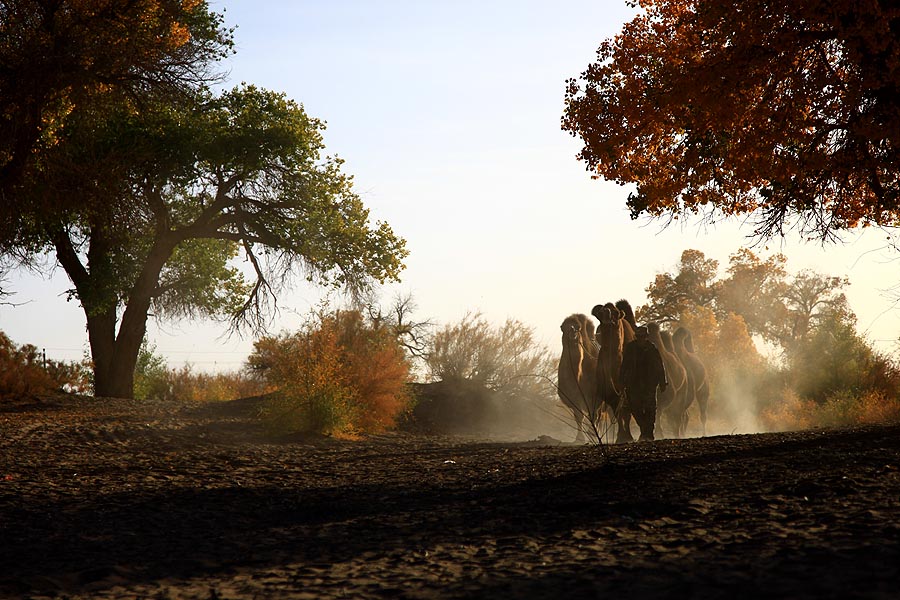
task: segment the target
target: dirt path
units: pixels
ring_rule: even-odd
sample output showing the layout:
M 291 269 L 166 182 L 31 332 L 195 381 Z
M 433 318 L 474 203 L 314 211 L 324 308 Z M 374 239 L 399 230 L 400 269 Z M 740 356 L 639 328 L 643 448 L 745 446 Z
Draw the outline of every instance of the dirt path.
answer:
M 268 440 L 250 418 L 252 402 L 193 407 L 114 401 L 54 400 L 0 405 L 0 597 L 297 598 L 379 597 L 416 598 L 579 598 L 618 592 L 633 597 L 850 597 L 895 598 L 900 580 L 900 426 L 660 441 L 608 448 L 560 445 L 483 443 L 462 439 L 393 434 L 350 443 L 321 439 Z

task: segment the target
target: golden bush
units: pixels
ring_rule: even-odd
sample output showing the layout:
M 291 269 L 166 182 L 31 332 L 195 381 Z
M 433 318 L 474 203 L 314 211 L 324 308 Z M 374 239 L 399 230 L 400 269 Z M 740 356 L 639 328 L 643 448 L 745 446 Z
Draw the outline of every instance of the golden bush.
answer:
M 19 346 L 13 342 L 0 330 L 0 398 L 5 397 L 39 395 L 63 392 L 85 393 L 90 389 L 89 370 L 86 364 L 74 362 L 64 362 L 44 359 L 38 348 L 30 344 Z
M 343 310 L 320 316 L 297 333 L 261 338 L 256 344 L 247 364 L 273 392 L 262 416 L 271 429 L 282 433 L 302 431 L 342 436 L 383 431 L 394 426 L 397 420 L 409 407 L 411 399 L 407 391 L 410 367 L 395 336 L 389 329 L 367 321 L 360 312 Z

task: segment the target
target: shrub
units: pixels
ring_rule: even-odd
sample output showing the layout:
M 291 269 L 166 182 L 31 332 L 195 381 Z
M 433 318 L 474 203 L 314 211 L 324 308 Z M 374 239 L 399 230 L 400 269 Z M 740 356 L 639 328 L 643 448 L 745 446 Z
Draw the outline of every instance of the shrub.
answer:
M 176 400 L 188 402 L 203 402 L 224 401 L 261 395 L 267 391 L 262 383 L 245 372 L 207 373 L 195 373 L 189 364 L 177 369 L 169 369 L 164 358 L 156 353 L 155 346 L 145 342 L 140 351 L 136 365 L 134 383 L 135 398 L 141 400 Z
M 467 380 L 478 383 L 491 390 L 510 394 L 536 396 L 551 399 L 555 398 L 555 389 L 546 383 L 553 380 L 556 374 L 557 358 L 546 348 L 537 343 L 533 329 L 514 319 L 508 319 L 501 327 L 494 327 L 479 313 L 469 313 L 458 324 L 445 326 L 433 336 L 426 361 L 433 379 L 448 382 Z
M 169 398 L 195 402 L 212 402 L 225 401 L 262 395 L 267 391 L 264 384 L 257 379 L 242 371 L 215 373 L 194 372 L 190 365 L 185 365 L 167 372 Z
M 894 397 L 887 397 L 884 393 L 878 392 L 873 392 L 862 396 L 859 400 L 857 414 L 857 421 L 862 424 L 886 423 L 891 422 L 900 422 L 900 398 Z
M 808 429 L 818 424 L 816 415 L 817 407 L 816 403 L 811 400 L 802 398 L 790 388 L 784 390 L 781 398 L 771 402 L 760 414 L 760 421 L 766 431 L 786 431 Z
M 90 390 L 89 365 L 82 363 L 45 360 L 36 347 L 29 344 L 18 346 L 9 339 L 4 333 L 0 331 L 0 397 L 37 395 L 64 392 L 84 393 Z
M 813 427 L 827 427 L 895 422 L 900 421 L 900 399 L 886 396 L 884 393 L 876 391 L 857 396 L 845 392 L 831 395 L 823 403 L 802 398 L 792 391 L 787 389 L 781 402 L 771 405 L 762 411 L 760 418 L 768 431 L 780 431 L 806 429 Z
M 409 365 L 394 333 L 390 329 L 366 320 L 359 311 L 343 310 L 319 316 L 309 322 L 297 333 L 262 338 L 255 343 L 254 351 L 248 360 L 248 367 L 275 392 L 264 410 L 262 417 L 271 429 L 278 432 L 316 432 L 328 435 L 352 435 L 357 433 L 382 431 L 395 425 L 399 416 L 410 407 L 410 398 L 405 385 L 409 377 Z
M 134 398 L 139 400 L 156 399 L 168 399 L 170 395 L 170 389 L 167 364 L 164 358 L 156 353 L 156 346 L 149 343 L 145 339 L 139 351 L 134 374 Z

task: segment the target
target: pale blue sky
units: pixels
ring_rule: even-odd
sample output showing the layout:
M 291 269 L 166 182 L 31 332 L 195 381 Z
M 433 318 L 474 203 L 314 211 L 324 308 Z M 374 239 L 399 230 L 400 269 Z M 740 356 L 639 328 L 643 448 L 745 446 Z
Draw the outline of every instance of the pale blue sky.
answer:
M 635 305 L 645 302 L 645 288 L 657 272 L 672 270 L 684 248 L 697 248 L 726 266 L 728 256 L 743 244 L 748 231 L 733 223 L 706 229 L 690 223 L 662 230 L 658 224 L 630 220 L 624 205 L 628 189 L 591 179 L 574 156 L 580 144 L 560 129 L 565 80 L 580 74 L 603 39 L 615 34 L 632 13 L 623 0 L 581 1 L 393 1 L 212 0 L 214 9 L 224 8 L 228 25 L 236 25 L 237 55 L 228 61 L 231 86 L 245 82 L 284 92 L 329 125 L 324 137 L 329 153 L 341 156 L 374 219 L 387 221 L 408 243 L 410 254 L 402 283 L 382 291 L 385 304 L 396 291 L 411 292 L 419 305 L 417 317 L 451 324 L 476 309 L 498 325 L 509 316 L 535 328 L 541 341 L 556 350 L 561 319 L 573 312 L 588 312 L 595 303 L 626 297 Z M 788 269 L 808 268 L 850 278 L 849 300 L 871 340 L 892 340 L 900 334 L 900 313 L 882 291 L 900 281 L 900 269 L 882 252 L 883 234 L 850 235 L 843 246 L 800 245 L 793 239 L 768 245 L 789 255 Z M 0 307 L 0 328 L 18 343 L 33 343 L 57 359 L 79 358 L 86 347 L 83 313 L 60 294 L 70 286 L 61 272 L 49 282 L 25 276 L 11 280 L 20 308 Z M 209 323 L 179 323 L 150 328 L 150 338 L 173 366 L 189 361 L 201 370 L 238 368 L 252 346 L 252 340 L 218 339 L 225 327 Z M 294 327 L 318 300 L 317 290 L 301 287 L 279 299 L 283 310 L 271 330 Z M 878 348 L 893 350 L 891 342 L 878 342 Z

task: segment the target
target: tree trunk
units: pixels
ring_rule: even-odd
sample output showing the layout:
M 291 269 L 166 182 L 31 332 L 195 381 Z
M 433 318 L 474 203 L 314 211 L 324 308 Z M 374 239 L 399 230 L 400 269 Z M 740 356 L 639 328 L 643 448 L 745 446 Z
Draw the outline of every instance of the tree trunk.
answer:
M 115 332 L 115 320 L 113 316 L 111 328 L 114 335 L 114 341 L 111 347 L 103 343 L 95 349 L 92 342 L 92 352 L 95 362 L 106 366 L 102 387 L 95 372 L 95 395 L 122 398 L 134 398 L 134 372 L 140 350 L 146 331 L 146 323 L 150 309 L 152 296 L 156 288 L 162 267 L 171 254 L 174 244 L 158 242 L 151 251 L 137 280 L 132 288 L 120 322 L 117 335 Z M 110 327 L 105 320 L 105 329 Z M 100 356 L 93 353 L 100 351 Z
M 94 381 L 94 392 L 96 396 L 111 396 L 110 377 L 112 359 L 115 355 L 115 328 L 116 324 L 115 309 L 96 315 L 91 315 L 87 310 L 87 327 L 93 365 Z
M 95 395 L 99 397 L 134 398 L 134 371 L 143 338 L 143 334 L 135 340 L 133 333 L 125 336 L 120 334 L 117 338 L 110 356 L 102 356 L 104 363 L 109 365 L 102 377 L 95 367 Z M 92 347 L 95 362 L 99 358 Z
M 116 325 L 115 312 L 95 317 L 88 316 L 88 330 L 94 369 L 94 394 L 99 397 L 133 398 L 134 371 L 140 349 L 144 336 L 144 328 L 122 330 L 116 335 L 115 331 Z
M 67 234 L 60 230 L 54 237 L 58 260 L 73 282 L 86 315 L 89 339 L 94 367 L 94 394 L 99 397 L 134 398 L 134 370 L 146 330 L 146 325 L 152 298 L 157 286 L 162 267 L 171 255 L 176 244 L 174 239 L 161 235 L 155 242 L 129 294 L 117 333 L 117 311 L 119 302 L 115 295 L 109 296 L 107 291 L 113 288 L 110 281 L 103 279 L 110 277 L 108 246 L 100 228 L 91 231 L 88 259 L 90 270 L 86 269 Z
M 115 341 L 113 353 L 110 360 L 106 393 L 101 394 L 100 389 L 95 389 L 95 394 L 123 398 L 133 398 L 134 392 L 134 372 L 141 345 L 144 339 L 150 304 L 150 292 L 138 293 L 133 292 L 131 300 L 125 310 Z

